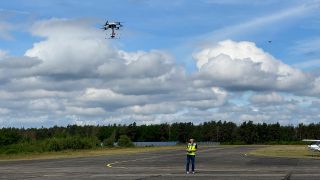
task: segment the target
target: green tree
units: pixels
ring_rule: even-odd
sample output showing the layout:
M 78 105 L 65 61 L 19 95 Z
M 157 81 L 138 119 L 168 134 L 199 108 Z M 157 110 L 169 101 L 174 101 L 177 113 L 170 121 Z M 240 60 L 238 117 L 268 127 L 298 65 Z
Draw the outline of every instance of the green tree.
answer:
M 126 132 L 127 136 L 131 138 L 130 139 L 134 140 L 135 141 L 136 141 L 138 136 L 139 136 L 138 133 L 138 127 L 137 127 L 135 122 L 131 124 L 127 127 Z
M 121 135 L 118 141 L 118 146 L 123 147 L 133 147 L 134 145 L 128 136 L 124 135 Z
M 23 137 L 19 134 L 19 130 L 14 128 L 10 128 L 6 129 L 2 129 L 0 132 L 0 146 L 3 146 L 13 144 L 19 142 L 22 138 Z
M 112 134 L 109 136 L 111 137 L 109 137 L 103 141 L 104 146 L 109 147 L 114 147 L 114 144 L 116 140 L 116 131 L 114 130 Z
M 256 128 L 257 130 L 255 123 L 254 125 L 252 121 L 248 121 L 250 122 L 246 122 L 242 123 L 240 127 L 239 128 L 240 140 L 248 144 L 252 144 L 257 142 L 258 140 L 258 134 Z

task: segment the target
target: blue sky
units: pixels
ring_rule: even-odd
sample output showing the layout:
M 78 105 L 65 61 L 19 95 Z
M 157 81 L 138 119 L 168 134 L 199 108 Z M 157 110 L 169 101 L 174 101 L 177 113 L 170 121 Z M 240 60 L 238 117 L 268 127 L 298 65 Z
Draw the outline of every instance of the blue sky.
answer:
M 320 23 L 317 1 L 274 1 L 270 0 L 264 1 L 218 1 L 214 0 L 186 1 L 177 0 L 172 2 L 167 0 L 162 1 L 158 0 L 151 1 L 147 0 L 106 1 L 98 0 L 85 2 L 74 0 L 64 1 L 60 0 L 52 1 L 45 1 L 33 0 L 27 1 L 14 0 L 10 1 L 1 2 L 1 19 L 13 24 L 12 40 L 6 41 L 1 40 L 1 46 L 15 55 L 23 54 L 39 38 L 33 37 L 27 33 L 28 27 L 32 22 L 43 19 L 56 18 L 90 18 L 94 19 L 97 26 L 106 19 L 118 20 L 124 22 L 125 28 L 119 41 L 125 50 L 138 50 L 163 49 L 167 50 L 178 49 L 187 43 L 194 48 L 202 39 L 206 39 L 214 36 L 214 32 L 233 26 L 238 26 L 244 23 L 250 22 L 271 16 L 303 6 L 311 6 L 303 12 L 293 13 L 287 17 L 281 19 L 263 23 L 256 27 L 249 27 L 240 32 L 232 33 L 222 38 L 227 38 L 235 40 L 246 40 L 255 42 L 257 45 L 287 63 L 298 63 L 302 61 L 317 59 L 320 55 L 318 52 L 292 52 L 301 42 L 306 43 L 318 35 Z M 178 50 L 172 53 L 179 57 L 183 57 Z M 272 44 L 267 43 L 271 40 Z
M 201 0 L 197 1 L 185 0 L 125 0 L 121 1 L 111 0 L 106 1 L 100 0 L 85 1 L 75 0 L 13 0 L 0 2 L 0 59 L 6 63 L 15 59 L 35 58 L 42 62 L 41 68 L 27 74 L 22 80 L 35 78 L 54 79 L 53 84 L 61 85 L 68 79 L 70 84 L 77 82 L 83 86 L 73 90 L 75 95 L 67 98 L 68 89 L 50 88 L 41 81 L 33 87 L 17 85 L 13 83 L 17 78 L 15 73 L 24 74 L 20 72 L 13 72 L 4 78 L 1 85 L 4 89 L 3 94 L 11 92 L 21 93 L 26 102 L 20 104 L 12 99 L 10 107 L 0 103 L 3 112 L 2 119 L 18 119 L 10 123 L 0 122 L 0 126 L 38 126 L 39 122 L 32 120 L 41 117 L 47 126 L 61 123 L 58 119 L 66 119 L 62 124 L 75 123 L 90 123 L 103 124 L 111 122 L 129 123 L 133 121 L 148 123 L 183 121 L 199 119 L 207 120 L 211 119 L 224 118 L 239 122 L 245 119 L 258 118 L 257 122 L 273 122 L 280 121 L 273 117 L 273 113 L 282 108 L 294 108 L 289 113 L 283 114 L 282 123 L 317 122 L 318 118 L 310 107 L 317 108 L 319 100 L 319 90 L 320 44 L 320 1 L 316 0 L 299 1 L 295 0 L 285 1 L 269 0 L 262 1 L 248 0 Z M 88 77 L 80 73 L 90 73 L 102 67 L 102 61 L 89 71 L 72 70 L 75 74 L 63 73 L 64 65 L 58 63 L 62 58 L 76 63 L 78 57 L 71 53 L 62 51 L 59 46 L 67 48 L 73 46 L 74 52 L 87 48 L 96 43 L 97 47 L 106 46 L 101 56 L 111 59 L 124 58 L 127 65 L 134 60 L 126 57 L 140 57 L 141 53 L 154 60 L 147 71 L 142 70 L 136 81 L 152 83 L 140 77 L 145 77 L 149 80 L 155 76 L 151 73 L 163 68 L 163 74 L 178 73 L 169 79 L 179 79 L 174 83 L 183 82 L 182 89 L 192 89 L 193 93 L 205 93 L 212 87 L 216 97 L 209 95 L 212 101 L 202 99 L 189 105 L 193 98 L 186 99 L 167 91 L 167 97 L 149 97 L 150 101 L 140 100 L 111 110 L 93 100 L 72 104 L 71 102 L 95 88 L 108 94 L 110 90 L 118 95 L 133 95 L 120 89 L 122 85 L 132 88 L 130 83 L 126 84 L 123 79 L 130 79 L 132 74 L 108 81 L 103 77 L 94 77 L 96 82 L 86 82 Z M 111 40 L 102 38 L 103 32 L 98 29 L 106 19 L 111 20 L 122 21 L 124 26 L 120 32 L 120 39 Z M 24 119 L 25 113 L 20 113 L 21 117 L 15 116 L 13 108 L 26 106 L 32 101 L 42 104 L 53 102 L 57 104 L 57 109 L 37 109 L 32 113 L 28 113 L 29 118 Z M 291 83 L 266 86 L 257 84 L 275 76 L 282 82 L 281 76 L 292 75 L 286 82 Z M 173 107 L 164 113 L 152 113 L 147 115 L 139 111 L 160 106 L 167 103 Z M 52 96 L 26 98 L 29 90 L 50 93 L 61 93 L 64 98 Z M 241 64 L 230 64 L 242 69 L 227 69 L 221 74 L 218 68 L 224 66 L 231 59 L 230 63 L 242 59 Z M 78 110 L 86 108 L 90 111 L 101 111 L 100 115 L 93 116 L 77 114 Z M 97 33 L 92 35 L 75 36 L 70 39 L 72 32 L 65 32 L 71 29 L 76 32 Z M 50 66 L 60 70 L 44 75 L 41 69 Z M 92 41 L 88 44 L 75 44 L 86 38 L 92 36 Z M 297 109 L 303 114 L 299 119 L 292 120 Z M 144 95 L 145 89 L 134 88 L 132 92 Z M 256 81 L 247 80 L 252 75 L 263 78 Z M 93 55 L 88 53 L 88 60 L 101 58 Z M 135 72 L 140 67 L 132 66 L 129 71 Z M 257 74 L 256 66 L 261 66 L 262 73 Z M 239 108 L 239 112 L 229 112 L 228 109 Z M 243 55 L 248 49 L 252 49 L 252 54 Z M 238 72 L 241 78 L 230 76 Z M 172 99 L 179 100 L 178 104 L 171 103 Z M 115 73 L 106 78 L 121 76 Z M 303 86 L 310 89 L 310 93 L 303 90 Z M 219 112 L 217 116 L 210 114 L 214 111 Z M 57 41 L 61 38 L 70 42 Z M 57 76 L 57 72 L 62 79 L 56 80 Z M 3 66 L 3 72 L 10 71 Z M 170 62 L 170 67 L 166 64 L 168 58 Z M 252 60 L 252 64 L 248 64 L 247 59 Z M 279 70 L 269 70 L 270 66 Z M 108 55 L 117 52 L 117 56 Z M 56 119 L 50 123 L 48 119 Z M 52 59 L 57 54 L 58 59 Z M 215 88 L 221 88 L 217 92 Z

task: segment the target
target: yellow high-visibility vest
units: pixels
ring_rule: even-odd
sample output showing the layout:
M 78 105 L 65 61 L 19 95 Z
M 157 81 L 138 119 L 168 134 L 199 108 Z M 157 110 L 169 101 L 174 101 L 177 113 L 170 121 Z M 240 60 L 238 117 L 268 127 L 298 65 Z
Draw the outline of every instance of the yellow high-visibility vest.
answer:
M 196 153 L 195 153 L 197 149 L 197 147 L 196 143 L 190 144 L 192 143 L 188 143 L 187 148 L 187 155 L 196 155 Z

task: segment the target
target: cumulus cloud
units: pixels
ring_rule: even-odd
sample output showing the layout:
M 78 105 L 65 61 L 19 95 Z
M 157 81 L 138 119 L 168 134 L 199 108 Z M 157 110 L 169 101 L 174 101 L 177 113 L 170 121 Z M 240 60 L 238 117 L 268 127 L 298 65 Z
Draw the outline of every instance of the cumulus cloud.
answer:
M 138 96 L 136 95 L 126 95 L 115 92 L 110 89 L 102 89 L 90 88 L 86 90 L 84 94 L 79 97 L 79 100 L 85 103 L 86 104 L 102 107 L 109 110 L 111 109 L 125 107 L 135 105 L 141 105 L 145 104 L 150 101 L 147 96 L 143 95 Z
M 166 102 L 162 103 L 155 104 L 137 105 L 133 105 L 123 110 L 128 112 L 126 113 L 139 114 L 145 115 L 162 114 L 171 114 L 175 113 L 180 110 L 179 106 L 174 103 Z
M 0 49 L 0 60 L 5 57 L 6 57 L 7 53 L 6 51 Z
M 121 124 L 132 121 L 147 122 L 167 122 L 179 119 L 177 115 L 190 110 L 204 110 L 220 106 L 227 102 L 227 92 L 217 87 L 195 87 L 190 77 L 183 68 L 177 65 L 170 54 L 158 50 L 130 52 L 124 51 L 111 45 L 109 40 L 104 39 L 104 33 L 92 27 L 92 22 L 85 20 L 50 19 L 36 22 L 31 29 L 31 33 L 35 36 L 40 36 L 44 39 L 34 44 L 32 48 L 26 51 L 24 57 L 7 57 L 0 61 L 0 70 L 2 81 L 0 95 L 1 102 L 0 106 L 12 113 L 3 118 L 13 119 L 10 124 L 25 122 L 29 125 L 36 116 L 41 117 L 42 121 L 35 121 L 34 124 L 47 122 L 48 125 L 55 123 L 48 120 L 52 119 L 60 124 L 88 122 L 88 118 L 93 123 L 109 123 L 113 120 L 121 120 Z M 23 117 L 30 120 L 21 121 Z
M 283 93 L 292 93 L 307 95 L 317 95 L 320 91 L 320 81 L 318 77 L 310 75 L 283 63 L 261 49 L 251 42 L 236 42 L 229 40 L 221 42 L 214 46 L 202 50 L 194 55 L 197 64 L 198 72 L 188 74 L 185 69 L 175 63 L 175 59 L 167 52 L 157 50 L 129 52 L 120 49 L 113 45 L 110 40 L 106 40 L 103 33 L 95 28 L 90 20 L 49 19 L 37 22 L 31 27 L 31 34 L 44 38 L 35 44 L 21 57 L 0 56 L 0 117 L 9 121 L 0 121 L 0 126 L 49 126 L 57 124 L 64 125 L 72 123 L 86 124 L 130 123 L 135 121 L 139 123 L 181 122 L 188 121 L 200 122 L 215 119 L 242 121 L 243 120 L 276 121 L 274 117 L 279 113 L 281 122 L 289 122 L 289 120 L 301 105 L 295 102 L 286 102 L 279 91 Z M 256 91 L 247 101 L 252 105 L 247 107 L 233 104 L 231 100 L 239 98 L 237 92 Z M 308 114 L 305 108 L 301 114 Z M 279 107 L 284 107 L 287 111 L 282 111 Z M 266 94 L 261 92 L 272 92 Z
M 313 79 L 307 74 L 301 71 L 283 63 L 261 49 L 257 47 L 254 43 L 245 41 L 237 42 L 230 40 L 220 41 L 217 45 L 205 49 L 199 52 L 194 55 L 197 65 L 199 71 L 198 75 L 202 83 L 219 86 L 223 87 L 230 90 L 260 90 L 291 91 L 298 91 L 310 86 L 309 82 Z
M 66 106 L 67 110 L 66 111 L 71 114 L 76 115 L 74 114 L 82 116 L 81 115 L 89 116 L 90 118 L 90 116 L 105 115 L 106 113 L 106 112 L 103 108 L 99 107 L 91 107 L 93 108 L 88 107 L 88 108 L 72 106 Z
M 250 97 L 250 101 L 253 103 L 260 104 L 277 104 L 281 103 L 285 101 L 284 97 L 275 92 L 271 92 L 273 93 L 263 94 L 256 94 Z
M 2 114 L 7 114 L 11 111 L 8 109 L 4 108 L 0 108 L 0 114 L 4 115 Z
M 312 88 L 310 89 L 306 89 L 305 92 L 311 95 L 318 96 L 320 96 L 320 77 L 317 77 L 312 83 Z
M 111 48 L 103 41 L 102 34 L 93 28 L 88 28 L 88 22 L 78 20 L 72 21 L 56 19 L 50 19 L 52 20 L 36 22 L 32 29 L 32 34 L 38 36 L 42 36 L 46 38 L 46 40 L 34 44 L 33 48 L 26 51 L 25 56 L 41 59 L 43 62 L 38 70 L 43 75 L 55 76 L 60 78 L 81 77 L 80 74 L 84 77 L 88 77 L 92 76 L 97 72 L 90 71 L 100 65 L 102 65 L 105 59 L 111 59 L 117 56 L 112 53 L 118 53 Z

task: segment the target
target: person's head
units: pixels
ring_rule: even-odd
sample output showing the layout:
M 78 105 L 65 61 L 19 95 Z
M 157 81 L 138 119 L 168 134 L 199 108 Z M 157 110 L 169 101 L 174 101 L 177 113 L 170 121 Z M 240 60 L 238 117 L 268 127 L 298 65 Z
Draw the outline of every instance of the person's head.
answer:
M 191 143 L 195 142 L 193 141 L 195 140 L 191 138 L 189 141 Z

